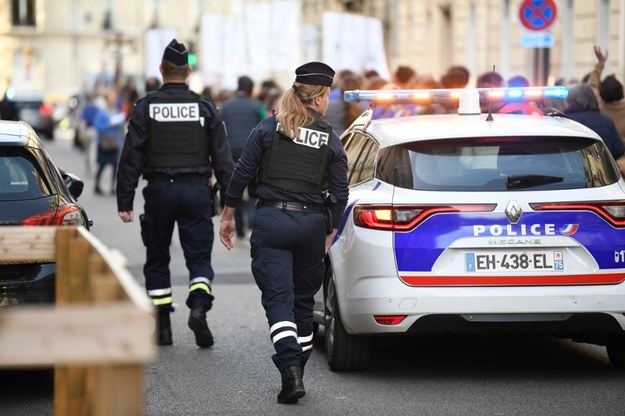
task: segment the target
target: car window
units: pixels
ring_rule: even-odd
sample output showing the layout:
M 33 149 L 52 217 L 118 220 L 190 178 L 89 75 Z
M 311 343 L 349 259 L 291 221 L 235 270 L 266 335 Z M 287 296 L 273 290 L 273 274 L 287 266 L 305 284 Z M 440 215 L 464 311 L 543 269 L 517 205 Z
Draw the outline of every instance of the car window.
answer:
M 377 175 L 380 179 L 403 188 L 423 190 L 464 191 L 552 190 L 586 188 L 603 186 L 616 182 L 620 177 L 604 143 L 584 138 L 554 137 L 489 137 L 483 138 L 419 141 L 381 150 L 378 164 L 385 169 L 378 169 Z M 391 154 L 394 162 L 394 170 L 388 169 L 388 160 Z
M 0 156 L 0 200 L 19 200 L 30 199 L 50 195 L 50 191 L 41 173 L 34 163 L 26 155 L 13 154 Z
M 348 158 L 348 182 L 350 186 L 367 180 L 373 177 L 378 147 L 374 141 L 363 134 L 356 132 L 344 138 L 343 142 Z

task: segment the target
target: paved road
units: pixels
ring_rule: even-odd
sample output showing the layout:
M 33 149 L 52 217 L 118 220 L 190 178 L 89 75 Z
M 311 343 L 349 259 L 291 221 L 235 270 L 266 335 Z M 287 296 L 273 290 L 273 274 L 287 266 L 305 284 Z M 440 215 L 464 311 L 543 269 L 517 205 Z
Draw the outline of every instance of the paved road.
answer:
M 277 405 L 275 399 L 278 390 L 279 376 L 270 359 L 272 349 L 258 291 L 249 272 L 249 247 L 242 241 L 229 253 L 218 242 L 214 249 L 215 285 L 216 303 L 208 318 L 217 344 L 212 348 L 205 350 L 196 348 L 192 334 L 186 327 L 187 310 L 184 304 L 187 277 L 178 242 L 174 241 L 172 251 L 175 259 L 172 265 L 175 301 L 179 306 L 173 317 L 174 346 L 158 348 L 158 358 L 144 367 L 145 416 L 237 415 L 547 415 L 625 415 L 625 374 L 612 369 L 602 348 L 542 337 L 480 337 L 476 336 L 419 338 L 403 344 L 376 350 L 372 367 L 366 372 L 334 373 L 328 370 L 323 349 L 323 336 L 316 337 L 314 354 L 306 372 L 307 395 L 295 406 Z M 87 187 L 81 200 L 94 220 L 93 234 L 110 247 L 118 249 L 127 257 L 129 269 L 142 284 L 141 269 L 144 256 L 137 223 L 123 224 L 116 216 L 115 202 L 113 196 L 97 196 L 92 193 L 93 181 L 84 166 L 81 154 L 72 149 L 68 141 L 58 140 L 47 145 L 57 162 L 85 179 Z M 0 415 L 52 415 L 52 383 L 49 372 L 0 372 Z M 142 206 L 138 195 L 138 211 Z

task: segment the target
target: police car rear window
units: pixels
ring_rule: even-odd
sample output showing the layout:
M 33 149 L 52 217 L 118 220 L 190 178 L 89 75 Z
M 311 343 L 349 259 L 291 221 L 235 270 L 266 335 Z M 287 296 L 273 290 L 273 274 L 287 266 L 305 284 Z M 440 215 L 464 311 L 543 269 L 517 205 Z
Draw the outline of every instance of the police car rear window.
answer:
M 568 137 L 487 137 L 459 139 L 418 141 L 379 150 L 377 175 L 379 179 L 403 188 L 431 191 L 518 191 L 575 189 L 605 186 L 617 182 L 619 175 L 615 164 L 604 144 L 591 139 Z M 392 161 L 393 167 L 387 166 Z

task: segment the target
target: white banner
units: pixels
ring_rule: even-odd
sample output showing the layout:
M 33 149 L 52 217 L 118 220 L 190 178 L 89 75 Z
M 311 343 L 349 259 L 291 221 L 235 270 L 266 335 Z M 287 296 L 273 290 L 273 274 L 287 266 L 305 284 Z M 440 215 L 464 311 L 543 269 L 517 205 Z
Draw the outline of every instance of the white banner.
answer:
M 242 14 L 224 15 L 205 13 L 202 17 L 201 67 L 203 81 L 208 85 L 215 85 L 221 88 L 236 89 L 238 76 L 248 75 L 258 84 L 266 79 L 273 78 L 285 71 L 293 72 L 296 67 L 300 65 L 300 19 L 298 2 L 294 0 L 285 0 L 268 3 L 254 3 L 245 5 Z
M 165 49 L 172 39 L 177 38 L 178 35 L 176 29 L 152 29 L 145 32 L 144 41 L 145 45 L 145 69 L 144 73 L 146 78 L 154 76 L 162 80 L 159 70 L 163 55 Z
M 380 76 L 388 80 L 390 76 L 387 64 L 383 40 L 383 33 L 381 21 L 376 18 L 344 13 L 323 12 L 323 56 L 322 60 L 338 72 L 346 68 L 360 74 L 368 70 L 376 70 Z
M 204 82 L 208 85 L 216 85 L 230 89 L 236 89 L 236 78 L 245 72 L 247 66 L 243 18 L 239 15 L 226 15 L 205 13 L 202 17 L 201 68 Z

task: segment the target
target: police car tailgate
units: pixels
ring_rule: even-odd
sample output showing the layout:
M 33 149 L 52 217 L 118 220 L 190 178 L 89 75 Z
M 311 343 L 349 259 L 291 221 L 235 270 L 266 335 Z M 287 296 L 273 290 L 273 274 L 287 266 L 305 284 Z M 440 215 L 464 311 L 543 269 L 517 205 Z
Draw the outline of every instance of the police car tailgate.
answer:
M 625 279 L 625 224 L 609 216 L 602 206 L 618 207 L 623 210 L 623 192 L 618 184 L 609 186 L 584 190 L 584 199 L 580 201 L 580 190 L 571 190 L 540 192 L 485 192 L 475 193 L 425 192 L 397 189 L 394 198 L 394 207 L 402 218 L 412 218 L 403 229 L 394 231 L 394 251 L 399 279 L 409 286 L 517 286 L 540 285 L 602 285 L 622 283 Z M 409 200 L 432 202 L 411 204 Z M 436 201 L 432 201 L 432 194 L 436 194 Z

